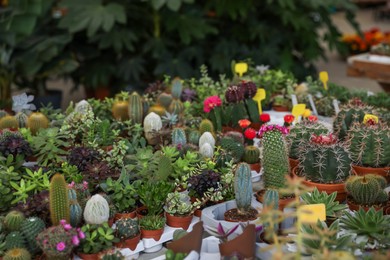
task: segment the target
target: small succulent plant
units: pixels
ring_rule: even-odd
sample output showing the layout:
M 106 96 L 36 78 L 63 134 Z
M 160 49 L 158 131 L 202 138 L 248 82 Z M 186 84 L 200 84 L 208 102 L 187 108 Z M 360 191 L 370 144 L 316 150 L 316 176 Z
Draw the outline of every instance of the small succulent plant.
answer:
M 0 134 L 0 154 L 1 154 L 6 157 L 10 154 L 14 156 L 14 157 L 18 155 L 29 156 L 32 154 L 32 150 L 29 144 L 23 137 L 19 132 L 15 132 L 7 130 L 3 130 Z
M 32 95 L 28 95 L 25 93 L 22 94 L 13 96 L 12 99 L 13 100 L 12 109 L 15 113 L 21 112 L 24 110 L 30 111 L 32 110 L 36 110 L 36 106 L 33 104 L 28 104 L 34 100 L 34 96 Z
M 94 148 L 82 147 L 76 147 L 71 150 L 69 155 L 68 155 L 67 159 L 69 163 L 78 167 L 79 171 L 85 171 L 87 166 L 91 164 L 93 164 L 102 161 L 102 159 L 98 151 L 93 149 Z
M 188 187 L 190 194 L 196 197 L 201 198 L 205 195 L 203 194 L 206 193 L 210 188 L 217 189 L 221 178 L 220 174 L 212 170 L 203 170 L 200 174 L 191 176 L 188 180 Z

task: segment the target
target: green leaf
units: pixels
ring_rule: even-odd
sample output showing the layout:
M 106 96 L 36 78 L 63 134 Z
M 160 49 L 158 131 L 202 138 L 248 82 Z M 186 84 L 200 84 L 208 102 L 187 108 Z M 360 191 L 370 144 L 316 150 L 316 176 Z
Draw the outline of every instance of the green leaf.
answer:
M 23 14 L 21 15 L 17 15 L 13 16 L 11 24 L 9 30 L 23 35 L 30 35 L 33 31 L 35 27 L 37 21 L 37 17 L 35 15 Z
M 158 10 L 165 4 L 167 0 L 151 0 L 152 7 L 156 10 Z
M 127 20 L 126 16 L 126 12 L 123 6 L 120 5 L 115 3 L 111 3 L 106 6 L 107 12 L 112 14 L 115 19 L 118 23 L 125 24 Z
M 178 11 L 180 9 L 181 5 L 181 0 L 168 0 L 167 4 L 168 8 L 172 10 L 173 11 Z

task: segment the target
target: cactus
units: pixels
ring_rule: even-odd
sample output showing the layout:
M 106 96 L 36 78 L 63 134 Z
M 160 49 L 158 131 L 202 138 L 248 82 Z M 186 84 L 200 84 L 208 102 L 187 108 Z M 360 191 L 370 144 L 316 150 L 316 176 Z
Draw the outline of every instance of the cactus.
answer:
M 21 224 L 22 224 L 25 219 L 25 218 L 24 214 L 18 211 L 10 211 L 6 216 L 4 220 L 4 224 L 8 231 L 12 232 L 13 231 L 20 231 Z
M 10 115 L 4 110 L 0 110 L 0 119 L 4 117 Z
M 273 125 L 268 126 L 268 130 L 264 132 L 262 136 L 261 143 L 263 148 L 263 152 L 261 158 L 261 163 L 264 170 L 264 185 L 266 189 L 277 189 L 284 188 L 286 183 L 286 177 L 289 172 L 289 168 L 288 155 L 286 143 L 282 132 L 281 132 L 283 128 Z
M 6 253 L 3 258 L 3 260 L 31 260 L 32 258 L 30 252 L 23 248 L 15 248 L 6 252 Z
M 56 173 L 52 178 L 50 184 L 50 189 L 49 193 L 50 197 L 49 201 L 50 205 L 50 214 L 51 220 L 53 225 L 59 225 L 61 219 L 65 219 L 69 224 L 70 217 L 69 202 L 67 189 L 67 185 L 65 179 L 63 175 Z
M 178 78 L 177 78 L 172 81 L 171 94 L 174 99 L 180 99 L 183 88 L 183 86 L 180 79 Z
M 235 198 L 237 206 L 238 213 L 243 215 L 247 213 L 251 208 L 252 192 L 252 188 L 251 171 L 249 165 L 246 163 L 240 163 L 237 167 L 235 174 L 234 191 L 235 189 Z
M 362 205 L 372 205 L 377 203 L 379 195 L 384 192 L 384 188 L 386 185 L 386 180 L 381 176 L 373 174 L 369 174 L 362 176 L 354 176 L 348 179 L 346 183 L 346 189 L 356 203 Z
M 327 134 L 329 131 L 325 126 L 316 122 L 305 121 L 297 124 L 291 128 L 289 133 L 286 137 L 289 149 L 289 157 L 297 160 L 301 149 L 305 147 L 305 143 L 309 142 L 312 134 L 319 135 Z
M 84 212 L 84 218 L 87 224 L 101 224 L 108 221 L 110 212 L 109 206 L 107 200 L 99 194 L 96 194 L 89 199 L 85 207 Z
M 226 137 L 224 137 L 220 140 L 220 144 L 223 149 L 228 152 L 233 156 L 234 162 L 238 162 L 242 160 L 241 159 L 244 153 L 244 148 L 243 144 L 236 142 L 234 139 Z
M 21 128 L 26 128 L 27 126 L 28 117 L 25 113 L 21 112 L 18 112 L 15 116 L 15 117 L 18 122 L 18 126 Z
M 273 189 L 270 189 L 266 190 L 263 197 L 263 201 L 264 207 L 270 207 L 275 210 L 278 210 L 279 208 L 279 194 L 277 190 Z M 274 224 L 273 230 L 276 231 L 279 229 L 279 225 L 278 224 Z M 269 224 L 268 223 L 264 223 L 266 231 L 267 231 L 267 226 L 269 226 Z M 275 216 L 276 218 L 278 217 L 276 216 Z
M 177 114 L 180 118 L 184 110 L 184 104 L 178 99 L 173 99 L 170 105 L 169 104 L 168 112 L 172 113 L 173 114 Z
M 122 253 L 118 250 L 115 250 L 108 252 L 103 255 L 101 259 L 104 260 L 121 260 L 125 259 L 125 258 Z
M 28 250 L 34 254 L 39 252 L 41 250 L 40 249 L 36 241 L 36 239 L 37 235 L 45 229 L 45 224 L 43 220 L 37 217 L 31 217 L 23 221 L 21 228 L 21 232 L 23 235 L 26 241 Z
M 161 155 L 160 157 L 158 170 L 157 171 L 157 176 L 160 181 L 164 181 L 167 180 L 168 176 L 174 172 L 173 166 L 171 160 L 168 156 L 164 155 Z
M 73 227 L 77 227 L 81 223 L 83 211 L 81 207 L 78 202 L 77 198 L 77 194 L 75 190 L 73 189 L 68 189 L 69 208 L 70 212 L 70 223 Z
M 114 118 L 118 121 L 125 121 L 129 119 L 129 111 L 128 106 L 129 108 L 129 102 L 127 101 L 116 100 L 113 104 L 112 107 L 112 114 Z
M 333 125 L 334 132 L 339 139 L 344 140 L 347 136 L 348 131 L 354 122 L 362 122 L 365 114 L 372 114 L 372 107 L 364 105 L 361 101 L 357 99 L 352 99 L 349 103 L 345 105 L 340 107 L 340 110 L 335 119 Z
M 35 135 L 39 130 L 40 129 L 49 127 L 49 120 L 43 113 L 37 112 L 32 112 L 28 118 L 27 125 L 33 135 Z
M 384 204 L 386 204 L 389 200 L 389 195 L 386 191 L 382 190 L 381 190 L 378 195 L 377 199 L 377 203 Z
M 350 176 L 351 168 L 351 160 L 349 152 L 343 143 L 338 143 L 335 138 L 333 141 L 327 144 L 320 143 L 311 141 L 300 155 L 299 160 L 300 161 L 299 166 L 303 171 L 305 177 L 313 182 L 326 184 L 333 183 L 342 183 Z M 326 137 L 326 139 L 333 139 L 332 135 Z M 316 138 L 322 138 L 320 136 Z
M 0 120 L 0 130 L 2 130 L 8 128 L 17 128 L 19 127 L 17 119 L 14 116 L 8 115 L 3 117 Z
M 144 124 L 143 122 L 144 127 L 144 131 L 145 133 L 148 132 L 157 131 L 161 130 L 162 126 L 162 122 L 161 117 L 157 114 L 153 112 L 150 112 L 144 119 Z
M 249 164 L 251 164 L 258 163 L 260 160 L 260 151 L 258 147 L 251 145 L 247 145 L 244 150 L 243 161 Z
M 174 128 L 172 131 L 172 143 L 174 146 L 178 146 L 178 145 L 182 146 L 186 144 L 187 143 L 186 134 L 185 136 L 185 131 L 181 128 Z
M 348 147 L 351 153 L 351 157 L 354 164 L 360 165 L 368 167 L 386 167 L 390 166 L 390 151 L 389 147 L 390 141 L 390 130 L 389 126 L 381 123 L 373 125 L 366 125 L 362 123 L 354 123 L 349 130 L 347 139 Z
M 201 135 L 199 131 L 197 130 L 193 130 L 189 132 L 188 137 L 188 142 L 192 144 L 197 145 L 199 144 L 200 135 Z
M 213 124 L 210 120 L 206 119 L 203 119 L 200 124 L 199 129 L 200 133 L 202 134 L 206 132 L 214 133 L 214 128 Z
M 130 95 L 129 100 L 129 104 L 128 109 L 129 113 L 129 117 L 132 121 L 133 123 L 137 123 L 142 124 L 143 118 L 143 106 L 141 97 L 137 92 L 134 92 Z
M 215 140 L 213 136 L 210 132 L 204 132 L 199 139 L 199 147 L 201 147 L 206 143 L 210 144 L 210 146 L 214 148 L 215 146 Z
M 158 104 L 156 104 L 154 105 L 150 107 L 149 106 L 148 113 L 149 113 L 153 112 L 160 116 L 160 117 L 165 115 L 166 109 L 162 106 Z
M 166 109 L 164 110 L 168 110 L 168 109 L 173 99 L 172 95 L 164 92 L 160 94 L 157 99 L 157 103 L 163 107 Z
M 214 154 L 214 150 L 213 146 L 212 146 L 208 143 L 204 143 L 201 147 L 200 145 L 199 153 L 204 157 L 208 158 L 212 158 Z
M 237 142 L 242 143 L 240 144 L 244 144 L 244 135 L 242 133 L 235 131 L 229 131 L 224 134 L 224 137 L 228 137 L 233 139 Z
M 25 244 L 26 242 L 21 232 L 17 231 L 13 231 L 6 236 L 5 241 L 5 248 L 8 250 L 15 248 L 25 248 L 26 246 Z
M 121 240 L 125 240 L 134 237 L 140 233 L 138 219 L 124 218 L 117 220 L 116 223 L 116 232 L 119 238 L 121 238 Z

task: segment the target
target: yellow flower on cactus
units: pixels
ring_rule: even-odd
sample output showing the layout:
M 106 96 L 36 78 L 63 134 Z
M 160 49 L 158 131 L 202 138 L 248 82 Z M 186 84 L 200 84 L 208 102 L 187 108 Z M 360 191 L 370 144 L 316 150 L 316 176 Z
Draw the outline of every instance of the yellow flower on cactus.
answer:
M 378 117 L 374 115 L 370 114 L 366 114 L 364 117 L 363 122 L 365 124 L 373 125 L 378 123 Z

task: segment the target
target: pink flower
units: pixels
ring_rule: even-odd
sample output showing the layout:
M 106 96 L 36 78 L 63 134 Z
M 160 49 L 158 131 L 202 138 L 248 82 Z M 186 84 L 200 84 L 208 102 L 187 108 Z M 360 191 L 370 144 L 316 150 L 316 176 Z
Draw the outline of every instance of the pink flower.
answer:
M 72 237 L 72 244 L 76 246 L 78 246 L 80 242 L 80 241 L 77 235 L 76 235 Z
M 337 142 L 337 138 L 330 133 L 329 135 L 317 135 L 313 134 L 311 138 L 311 142 L 315 144 L 322 145 L 331 145 L 336 143 Z
M 87 190 L 88 188 L 88 182 L 87 181 L 83 181 L 83 186 L 84 190 Z
M 210 96 L 204 100 L 204 106 L 203 108 L 204 112 L 208 113 L 216 107 L 223 105 L 221 99 L 217 96 Z
M 247 128 L 251 123 L 252 122 L 247 119 L 242 119 L 238 121 L 239 126 L 242 128 Z
M 48 244 L 48 240 L 46 239 L 44 239 L 43 242 L 44 245 Z
M 63 226 L 66 231 L 68 231 L 72 229 L 72 226 L 69 224 L 66 224 L 64 225 Z
M 57 242 L 56 248 L 58 251 L 62 251 L 65 250 L 66 246 L 67 245 L 63 242 L 59 242 L 58 244 Z
M 75 182 L 73 181 L 69 184 L 68 185 L 69 188 L 73 188 L 75 186 Z
M 60 224 L 63 226 L 67 223 L 65 219 L 61 219 L 63 220 L 60 220 Z
M 285 135 L 288 134 L 289 130 L 289 129 L 283 126 L 275 125 L 262 125 L 258 133 L 259 137 L 262 138 L 265 132 L 276 130 L 281 132 L 281 133 Z
M 80 239 L 84 239 L 85 237 L 85 235 L 83 231 L 79 231 L 78 234 L 78 235 Z

